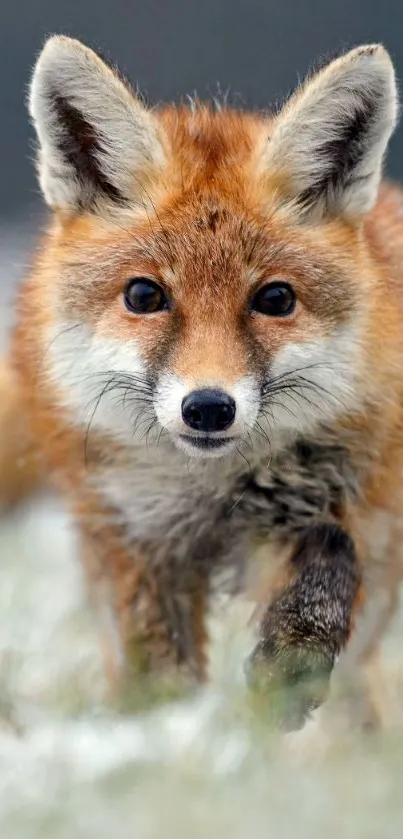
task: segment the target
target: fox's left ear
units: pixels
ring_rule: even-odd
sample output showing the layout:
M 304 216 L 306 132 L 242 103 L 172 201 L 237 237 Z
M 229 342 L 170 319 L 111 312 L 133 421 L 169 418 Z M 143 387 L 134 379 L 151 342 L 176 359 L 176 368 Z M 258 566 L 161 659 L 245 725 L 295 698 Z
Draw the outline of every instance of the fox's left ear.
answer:
M 299 211 L 313 213 L 318 217 L 329 215 L 341 215 L 347 218 L 359 217 L 371 209 L 376 199 L 386 147 L 396 123 L 397 111 L 397 96 L 394 69 L 389 55 L 381 45 L 359 47 L 334 61 L 312 78 L 292 97 L 278 117 L 270 141 L 266 147 L 263 160 L 264 170 L 273 175 L 283 197 L 298 207 Z
M 165 142 L 160 125 L 152 113 L 146 109 L 126 83 L 92 51 L 76 40 L 63 36 L 54 36 L 47 41 L 35 67 L 30 89 L 29 105 L 39 142 L 38 168 L 41 187 L 48 204 L 54 209 L 74 213 L 83 211 L 95 213 L 105 206 L 135 204 L 142 200 L 145 185 L 157 178 L 165 163 Z

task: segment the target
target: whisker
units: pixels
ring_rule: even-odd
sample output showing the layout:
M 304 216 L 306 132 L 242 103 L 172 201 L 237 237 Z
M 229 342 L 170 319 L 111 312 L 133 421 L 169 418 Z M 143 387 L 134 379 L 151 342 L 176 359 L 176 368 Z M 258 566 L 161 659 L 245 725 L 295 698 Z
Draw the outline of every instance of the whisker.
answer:
M 247 458 L 241 451 L 239 447 L 237 445 L 236 450 L 239 455 L 240 455 L 247 465 L 249 472 L 252 473 L 252 469 L 250 461 Z
M 44 349 L 40 357 L 38 367 L 36 374 L 35 383 L 35 387 L 37 386 L 39 377 L 43 372 L 44 363 L 47 356 L 51 348 L 55 343 L 58 340 L 64 335 L 78 328 L 80 325 L 79 323 L 75 323 L 68 326 L 69 327 L 65 327 L 58 332 Z
M 331 371 L 338 365 L 344 367 L 346 363 L 342 362 L 332 362 L 331 364 L 326 362 L 315 362 L 302 366 L 292 371 L 286 371 L 271 379 L 263 385 L 263 395 L 267 389 L 270 390 L 275 385 L 285 381 L 290 380 L 293 376 L 294 380 L 301 378 L 301 374 L 308 370 L 320 368 L 327 369 Z
M 140 441 L 145 440 L 146 445 L 148 448 L 148 437 L 152 429 L 154 428 L 158 421 L 156 417 L 154 416 L 151 421 L 143 435 L 141 436 Z
M 150 417 L 150 413 L 146 414 L 145 418 L 144 415 L 145 411 L 146 413 L 149 406 L 145 406 L 145 407 L 140 413 L 139 418 L 142 418 L 141 421 L 136 421 L 134 428 L 134 434 L 137 434 L 144 425 L 149 421 Z M 155 415 L 152 416 L 152 417 L 154 421 Z M 140 438 L 143 439 L 143 437 Z
M 321 368 L 331 370 L 335 368 L 335 364 L 329 364 L 322 362 L 318 362 L 302 366 L 292 371 L 285 372 L 266 382 L 262 389 L 262 407 L 260 413 L 266 417 L 265 410 L 270 406 L 275 406 L 288 412 L 298 424 L 300 420 L 290 407 L 289 402 L 294 403 L 304 413 L 303 402 L 324 417 L 327 416 L 326 405 L 339 405 L 342 410 L 347 410 L 347 406 L 339 394 L 332 392 L 320 382 L 312 380 L 305 373 L 310 370 Z M 316 394 L 317 399 L 312 398 Z
M 304 378 L 306 377 L 301 377 L 301 379 L 307 387 L 324 393 L 328 396 L 333 400 L 339 403 L 343 409 L 347 408 L 346 404 L 342 401 L 338 395 L 333 393 L 323 386 L 323 385 Z
M 84 443 L 84 457 L 86 469 L 88 466 L 88 445 L 90 432 L 92 424 L 102 398 L 106 392 L 112 381 L 113 380 L 109 380 L 104 387 L 98 396 L 95 406 L 92 412 L 87 426 Z
M 116 371 L 102 371 L 102 372 L 82 377 L 82 381 L 94 380 L 99 382 L 102 387 L 100 391 L 88 404 L 88 410 L 95 402 L 87 425 L 84 444 L 85 462 L 88 466 L 88 450 L 90 434 L 96 413 L 103 398 L 108 394 L 114 394 L 112 400 L 113 405 L 117 407 L 120 405 L 124 410 L 127 406 L 132 410 L 142 404 L 142 409 L 133 420 L 133 436 L 141 423 L 139 422 L 144 413 L 147 412 L 144 422 L 148 422 L 152 417 L 152 422 L 156 421 L 153 405 L 153 387 L 147 378 L 139 375 Z
M 166 433 L 166 432 L 163 426 L 162 427 L 161 425 L 160 430 L 156 443 L 157 448 L 158 447 L 161 439 L 162 435 Z

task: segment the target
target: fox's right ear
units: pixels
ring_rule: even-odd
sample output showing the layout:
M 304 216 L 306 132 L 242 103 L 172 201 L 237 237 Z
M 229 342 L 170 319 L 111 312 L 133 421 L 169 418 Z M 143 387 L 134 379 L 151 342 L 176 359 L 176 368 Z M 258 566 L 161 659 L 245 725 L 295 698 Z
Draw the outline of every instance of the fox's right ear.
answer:
M 342 216 L 348 219 L 359 219 L 372 208 L 376 200 L 384 156 L 388 141 L 396 123 L 397 111 L 397 95 L 394 69 L 389 55 L 381 45 L 376 44 L 356 48 L 333 62 L 306 82 L 291 98 L 276 120 L 270 141 L 266 146 L 262 162 L 265 169 L 275 176 L 281 199 L 291 203 L 302 218 L 313 214 L 318 218 Z
M 139 202 L 143 188 L 156 174 L 164 164 L 165 157 L 164 142 L 158 122 L 139 100 L 127 84 L 91 50 L 75 40 L 62 36 L 54 36 L 47 41 L 35 67 L 30 90 L 29 106 L 39 141 L 39 175 L 41 187 L 48 204 L 53 208 L 72 212 L 82 210 L 93 211 L 106 201 L 124 205 Z

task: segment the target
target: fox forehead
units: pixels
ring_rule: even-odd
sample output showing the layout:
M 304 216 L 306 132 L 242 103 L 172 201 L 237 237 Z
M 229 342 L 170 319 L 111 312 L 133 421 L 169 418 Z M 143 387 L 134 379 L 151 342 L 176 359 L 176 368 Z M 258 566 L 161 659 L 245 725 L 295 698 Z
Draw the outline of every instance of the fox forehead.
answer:
M 180 188 L 184 191 L 191 189 L 197 191 L 213 185 L 219 188 L 220 193 L 233 196 L 244 191 L 243 175 L 246 167 L 252 171 L 256 164 L 262 144 L 268 139 L 270 121 L 261 119 L 255 114 L 235 111 L 229 108 L 214 109 L 208 105 L 194 103 L 194 107 L 185 107 L 167 106 L 156 112 L 162 124 L 169 143 L 174 177 L 179 178 Z
M 88 297 L 95 316 L 123 287 L 132 276 L 149 276 L 163 283 L 182 307 L 197 306 L 209 310 L 214 305 L 217 310 L 231 303 L 234 309 L 242 308 L 253 287 L 276 278 L 290 281 L 296 288 L 298 295 L 308 308 L 325 321 L 338 322 L 348 311 L 359 289 L 365 288 L 366 272 L 361 270 L 359 239 L 357 232 L 339 222 L 329 223 L 325 230 L 298 226 L 290 219 L 257 209 L 244 198 L 242 202 L 221 194 L 216 187 L 197 191 L 167 193 L 153 204 L 153 209 L 140 214 L 124 211 L 120 218 L 103 220 L 98 217 L 76 217 L 59 229 L 42 256 L 49 267 L 60 266 L 60 283 L 67 293 L 66 303 L 88 315 Z

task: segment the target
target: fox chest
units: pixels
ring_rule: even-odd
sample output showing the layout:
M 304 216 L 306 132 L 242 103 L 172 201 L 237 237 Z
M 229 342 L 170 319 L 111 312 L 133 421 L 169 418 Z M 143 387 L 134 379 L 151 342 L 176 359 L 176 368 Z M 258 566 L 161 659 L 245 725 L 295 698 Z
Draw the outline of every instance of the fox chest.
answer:
M 269 466 L 256 463 L 247 470 L 228 470 L 217 468 L 212 475 L 202 475 L 198 472 L 169 470 L 159 463 L 156 467 L 121 473 L 110 473 L 102 480 L 102 491 L 123 529 L 127 541 L 142 545 L 162 557 L 168 552 L 179 560 L 189 561 L 198 558 L 213 565 L 240 561 L 239 557 L 247 552 L 247 545 L 256 538 L 286 542 L 300 533 L 312 522 L 337 518 L 347 499 L 355 493 L 355 475 L 345 451 L 338 446 L 299 441 L 276 457 Z

